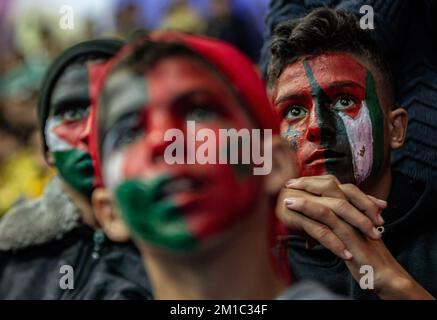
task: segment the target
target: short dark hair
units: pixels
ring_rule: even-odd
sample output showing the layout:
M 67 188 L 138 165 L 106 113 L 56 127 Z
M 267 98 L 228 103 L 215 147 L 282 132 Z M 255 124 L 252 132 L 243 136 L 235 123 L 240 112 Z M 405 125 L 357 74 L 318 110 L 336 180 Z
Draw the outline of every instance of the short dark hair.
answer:
M 391 93 L 393 90 L 393 83 L 390 68 L 383 54 L 372 37 L 369 30 L 365 30 L 360 27 L 358 19 L 351 13 L 344 11 L 325 8 L 320 8 L 313 11 L 309 14 L 301 19 L 285 21 L 277 26 L 274 32 L 270 46 L 271 56 L 267 71 L 267 84 L 269 88 L 272 88 L 286 66 L 292 63 L 303 56 L 310 55 L 317 55 L 326 52 L 346 52 L 365 58 L 380 71 L 384 81 L 386 81 Z

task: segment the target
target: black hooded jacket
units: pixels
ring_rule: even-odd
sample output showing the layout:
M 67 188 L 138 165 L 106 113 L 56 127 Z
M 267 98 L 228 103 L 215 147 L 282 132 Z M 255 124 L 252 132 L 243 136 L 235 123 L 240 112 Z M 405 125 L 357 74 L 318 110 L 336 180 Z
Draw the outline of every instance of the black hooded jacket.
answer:
M 382 214 L 385 221 L 383 237 L 384 242 L 391 253 L 407 272 L 422 286 L 435 297 L 437 297 L 437 191 L 429 184 L 412 179 L 400 173 L 394 172 L 391 191 L 388 200 L 388 207 Z M 288 254 L 293 274 L 296 280 L 309 279 L 319 282 L 336 293 L 355 299 L 379 299 L 372 290 L 362 290 L 359 285 L 353 278 L 343 261 L 335 256 L 331 252 L 319 245 L 310 250 L 305 249 L 305 240 L 297 236 L 293 236 Z
M 48 186 L 42 198 L 16 206 L 0 220 L 0 299 L 152 299 L 150 285 L 138 251 L 131 243 L 116 243 L 107 239 L 101 231 L 95 231 L 80 223 L 78 210 L 61 189 L 59 179 L 55 178 Z

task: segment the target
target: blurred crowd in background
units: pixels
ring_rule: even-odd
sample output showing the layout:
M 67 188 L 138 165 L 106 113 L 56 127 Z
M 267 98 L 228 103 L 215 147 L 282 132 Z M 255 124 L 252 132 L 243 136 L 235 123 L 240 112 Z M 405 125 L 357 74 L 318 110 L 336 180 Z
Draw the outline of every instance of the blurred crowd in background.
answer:
M 61 7 L 68 4 L 62 0 L 1 0 L 0 5 L 0 175 L 0 216 L 17 202 L 38 197 L 54 173 L 46 164 L 41 149 L 40 137 L 37 130 L 36 106 L 38 98 L 38 92 L 46 70 L 51 61 L 66 47 L 83 40 L 107 36 L 129 39 L 139 30 L 148 30 L 171 29 L 206 35 L 224 40 L 235 45 L 248 55 L 255 63 L 258 61 L 264 29 L 264 18 L 267 11 L 268 0 L 83 0 L 69 1 L 68 5 L 72 10 L 74 27 L 70 29 L 62 29 L 59 24 L 63 14 Z

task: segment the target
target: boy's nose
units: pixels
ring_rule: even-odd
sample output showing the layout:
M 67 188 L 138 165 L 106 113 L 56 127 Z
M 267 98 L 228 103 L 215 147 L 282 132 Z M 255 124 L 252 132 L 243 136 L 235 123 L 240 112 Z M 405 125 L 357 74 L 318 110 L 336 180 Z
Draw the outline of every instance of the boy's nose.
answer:
M 311 110 L 310 112 L 310 116 L 306 133 L 306 139 L 314 143 L 320 143 L 321 141 L 321 129 L 320 127 L 322 119 L 320 119 L 320 112 L 318 112 L 318 106 L 314 106 Z
M 86 119 L 82 120 L 83 122 L 83 128 L 80 133 L 78 139 L 78 146 L 80 149 L 89 150 L 89 138 L 91 131 L 91 117 L 88 115 Z
M 146 133 L 146 148 L 149 149 L 152 162 L 164 161 L 164 156 L 166 148 L 173 142 L 168 138 L 174 136 L 171 130 L 178 130 L 176 123 L 170 115 L 159 113 L 149 118 L 149 129 Z M 166 137 L 170 141 L 166 141 Z

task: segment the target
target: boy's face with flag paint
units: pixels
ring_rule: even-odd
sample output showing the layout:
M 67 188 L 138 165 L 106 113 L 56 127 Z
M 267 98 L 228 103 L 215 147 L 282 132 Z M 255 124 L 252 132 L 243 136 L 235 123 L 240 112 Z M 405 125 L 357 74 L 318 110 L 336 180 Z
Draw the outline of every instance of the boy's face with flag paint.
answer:
M 309 176 L 329 174 L 335 175 L 341 182 L 360 184 L 372 175 L 378 175 L 384 163 L 384 114 L 377 95 L 375 81 L 371 72 L 350 55 L 341 53 L 327 53 L 298 60 L 285 68 L 277 81 L 275 90 L 273 94 L 273 102 L 281 117 L 281 133 L 296 154 L 300 172 L 300 176 Z
M 93 80 L 90 72 L 98 65 L 95 60 L 94 63 L 90 61 L 86 63 L 74 64 L 67 68 L 57 82 L 53 90 L 51 100 L 51 110 L 46 124 L 45 133 L 48 148 L 53 158 L 54 163 L 60 175 L 73 189 L 89 198 L 93 189 L 93 168 L 88 146 L 88 139 L 90 131 L 90 121 L 89 117 L 91 101 L 91 96 L 90 91 Z
M 172 143 L 164 141 L 165 132 L 170 129 L 180 129 L 184 134 L 183 147 L 187 153 L 189 136 L 186 127 L 186 121 L 196 121 L 196 131 L 206 127 L 213 131 L 218 140 L 202 142 L 212 145 L 218 156 L 221 147 L 219 139 L 219 129 L 234 128 L 253 128 L 251 122 L 233 93 L 223 80 L 202 63 L 193 58 L 181 57 L 169 57 L 161 60 L 145 74 L 138 75 L 124 68 L 111 74 L 104 85 L 100 110 L 105 110 L 101 126 L 103 176 L 106 186 L 113 195 L 124 221 L 137 238 L 151 245 L 172 250 L 192 250 L 223 233 L 250 213 L 256 204 L 261 187 L 261 177 L 252 175 L 251 165 L 242 166 L 227 164 L 166 164 L 164 157 L 165 148 Z

